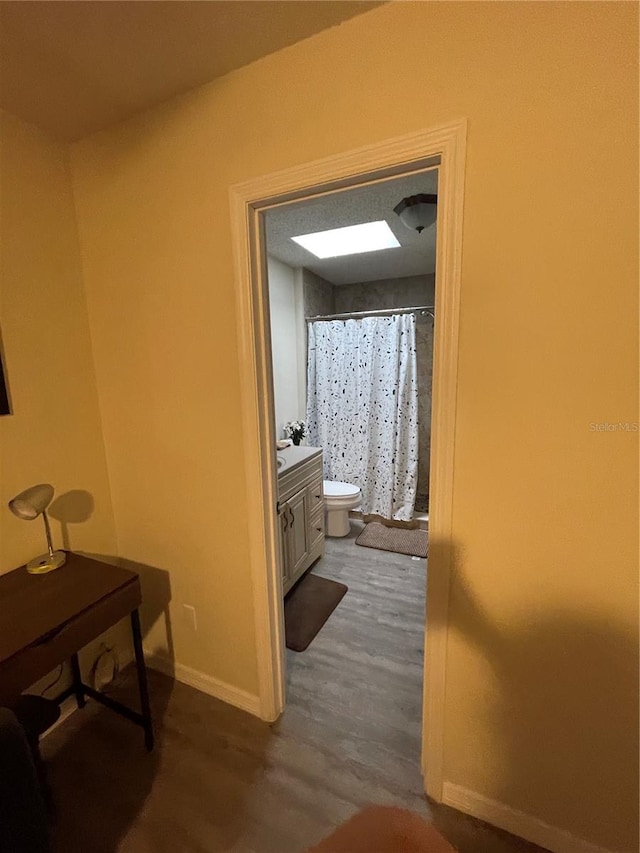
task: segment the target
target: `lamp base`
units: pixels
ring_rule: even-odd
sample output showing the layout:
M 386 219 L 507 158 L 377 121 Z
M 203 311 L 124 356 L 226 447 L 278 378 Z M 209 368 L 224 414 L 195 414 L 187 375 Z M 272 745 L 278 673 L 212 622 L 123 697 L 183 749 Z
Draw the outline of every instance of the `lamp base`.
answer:
M 54 570 L 64 565 L 66 558 L 66 552 L 59 550 L 53 552 L 52 557 L 48 553 L 39 556 L 29 561 L 26 566 L 28 573 L 33 574 L 44 574 Z

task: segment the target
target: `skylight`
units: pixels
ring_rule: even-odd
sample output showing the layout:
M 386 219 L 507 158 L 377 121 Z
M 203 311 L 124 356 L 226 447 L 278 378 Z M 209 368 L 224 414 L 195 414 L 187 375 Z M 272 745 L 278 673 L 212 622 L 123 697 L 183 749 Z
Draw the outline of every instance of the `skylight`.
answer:
M 381 220 L 293 237 L 291 239 L 316 256 L 321 259 L 371 252 L 400 247 L 400 244 L 385 221 Z

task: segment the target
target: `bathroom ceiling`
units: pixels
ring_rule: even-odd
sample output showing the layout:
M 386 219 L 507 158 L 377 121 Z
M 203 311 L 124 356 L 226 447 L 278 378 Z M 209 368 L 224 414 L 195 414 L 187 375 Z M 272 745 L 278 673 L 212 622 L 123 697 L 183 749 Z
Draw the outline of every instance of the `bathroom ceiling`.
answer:
M 172 97 L 196 87 L 373 8 L 381 2 L 337 0 L 307 0 L 293 3 L 282 0 L 208 0 L 204 2 L 180 2 L 176 0 L 111 0 L 102 3 L 91 0 L 52 0 L 36 2 L 2 2 L 0 6 L 0 106 L 63 141 L 72 141 L 116 123 Z
M 404 225 L 392 210 L 404 197 L 421 193 L 437 193 L 437 168 L 426 172 L 346 191 L 333 193 L 316 199 L 293 203 L 268 211 L 266 215 L 267 253 L 293 268 L 304 267 L 337 285 L 429 274 L 435 272 L 435 224 L 420 234 Z M 367 222 L 385 220 L 401 245 L 397 248 L 321 260 L 294 242 L 291 237 Z

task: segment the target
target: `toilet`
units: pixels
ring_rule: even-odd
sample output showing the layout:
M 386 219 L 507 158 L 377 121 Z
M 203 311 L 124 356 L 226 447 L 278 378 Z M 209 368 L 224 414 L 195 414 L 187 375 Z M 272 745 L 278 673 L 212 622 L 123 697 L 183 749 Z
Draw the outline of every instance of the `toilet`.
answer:
M 339 481 L 325 481 L 323 483 L 325 509 L 326 513 L 326 535 L 332 537 L 343 537 L 349 534 L 350 528 L 348 513 L 359 506 L 361 502 L 361 493 L 359 487 L 352 484 Z

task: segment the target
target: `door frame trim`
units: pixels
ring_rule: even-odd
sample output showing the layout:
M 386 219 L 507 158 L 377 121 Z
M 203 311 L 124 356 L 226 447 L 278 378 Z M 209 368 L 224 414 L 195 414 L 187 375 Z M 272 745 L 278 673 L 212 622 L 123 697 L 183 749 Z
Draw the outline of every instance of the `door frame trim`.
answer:
M 378 181 L 439 165 L 434 360 L 432 399 L 430 490 L 430 544 L 425 641 L 422 760 L 427 795 L 441 802 L 443 783 L 446 663 L 451 547 L 463 217 L 467 121 L 462 119 L 431 129 L 423 130 L 245 181 L 230 187 L 230 206 L 234 261 L 238 352 L 242 401 L 242 441 L 247 493 L 249 541 L 261 718 L 270 721 L 276 720 L 285 707 L 284 629 L 278 542 L 277 487 L 272 366 L 263 213 L 270 208 L 296 200 Z

